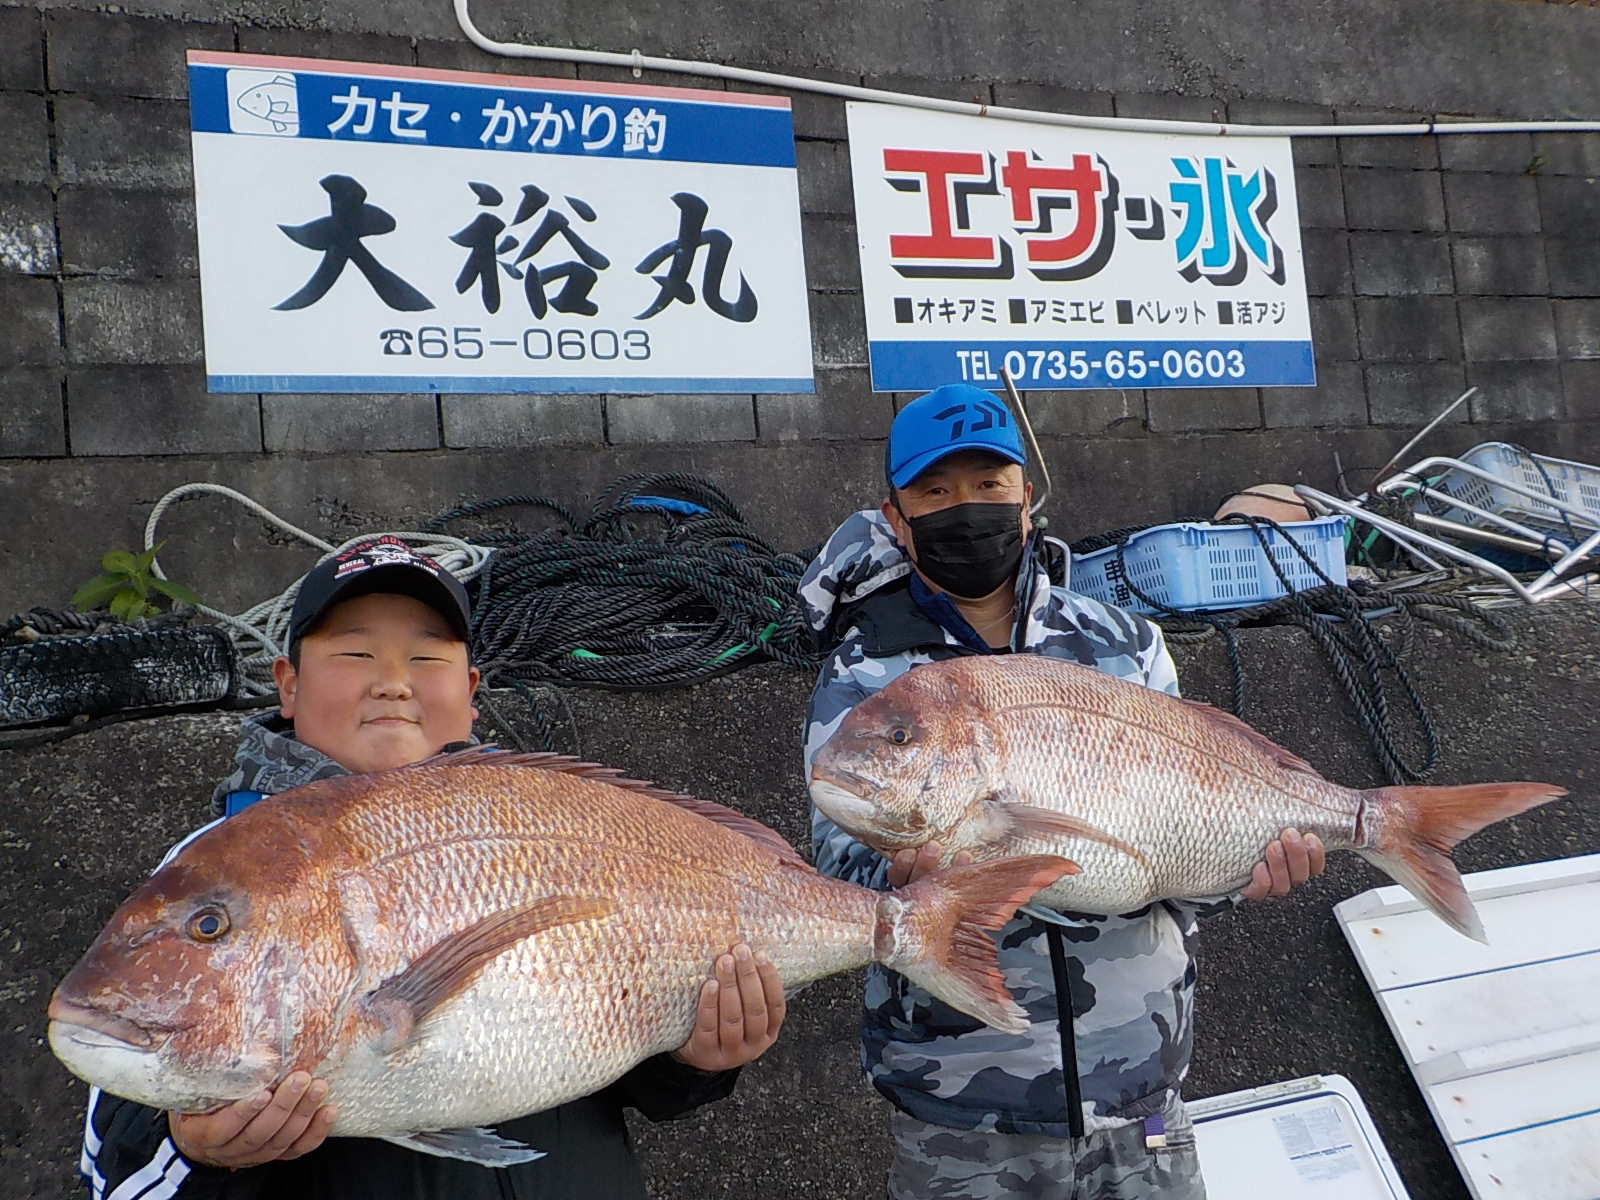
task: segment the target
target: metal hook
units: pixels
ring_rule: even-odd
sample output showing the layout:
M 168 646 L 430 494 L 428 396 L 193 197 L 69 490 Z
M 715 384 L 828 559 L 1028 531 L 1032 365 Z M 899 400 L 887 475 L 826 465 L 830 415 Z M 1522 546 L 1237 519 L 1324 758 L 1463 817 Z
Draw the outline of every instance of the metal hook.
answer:
M 1333 452 L 1334 463 L 1336 474 L 1336 484 L 1342 497 L 1348 500 L 1358 499 L 1357 495 L 1351 491 L 1346 480 L 1346 472 L 1339 453 L 1336 448 Z
M 1025 405 L 1008 369 L 1002 365 L 1001 376 L 1013 413 L 1024 433 L 1030 452 L 1037 467 L 1043 486 L 1042 493 L 1029 509 L 1030 518 L 1038 514 L 1048 499 L 1052 488 L 1049 472 L 1033 431 Z
M 1478 388 L 1474 386 L 1467 390 L 1446 407 L 1420 431 L 1400 448 L 1387 462 L 1374 473 L 1369 488 L 1374 487 L 1386 477 L 1386 473 L 1410 450 L 1421 441 L 1463 403 L 1477 392 Z

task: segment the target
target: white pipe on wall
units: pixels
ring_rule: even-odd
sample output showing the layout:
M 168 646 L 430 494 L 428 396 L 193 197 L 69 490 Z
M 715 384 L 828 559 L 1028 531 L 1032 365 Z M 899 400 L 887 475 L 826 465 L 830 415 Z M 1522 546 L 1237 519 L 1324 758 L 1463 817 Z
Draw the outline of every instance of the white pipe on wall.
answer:
M 482 33 L 471 21 L 468 0 L 452 0 L 459 28 L 475 45 L 489 53 L 509 57 L 631 68 L 637 74 L 646 69 L 682 73 L 794 91 L 807 91 L 849 99 L 892 104 L 974 116 L 1066 126 L 1141 132 L 1239 137 L 1331 137 L 1540 132 L 1600 132 L 1600 121 L 1432 121 L 1396 124 L 1336 125 L 1255 125 L 1142 118 L 1126 118 L 1045 112 L 915 95 L 725 65 L 644 55 L 636 49 L 629 53 L 606 52 L 495 41 Z

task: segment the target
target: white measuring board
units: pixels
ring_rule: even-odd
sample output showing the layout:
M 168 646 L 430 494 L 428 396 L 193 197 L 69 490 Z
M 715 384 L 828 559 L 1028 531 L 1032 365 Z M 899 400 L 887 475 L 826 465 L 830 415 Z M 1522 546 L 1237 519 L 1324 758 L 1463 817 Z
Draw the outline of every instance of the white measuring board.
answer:
M 1408 1195 L 1357 1091 L 1344 1076 L 1315 1076 L 1188 1103 L 1209 1200 L 1408 1200 Z
M 1490 942 L 1484 947 L 1454 932 L 1400 887 L 1376 888 L 1335 906 L 1335 913 L 1475 1200 L 1600 1200 L 1600 854 L 1470 874 L 1464 877 Z

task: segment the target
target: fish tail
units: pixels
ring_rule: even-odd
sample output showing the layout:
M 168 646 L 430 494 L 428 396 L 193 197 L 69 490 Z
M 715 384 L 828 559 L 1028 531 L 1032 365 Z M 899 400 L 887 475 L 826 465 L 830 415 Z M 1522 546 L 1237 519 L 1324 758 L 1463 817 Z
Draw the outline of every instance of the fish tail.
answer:
M 998 966 L 994 941 L 989 934 L 1006 924 L 1021 905 L 1065 875 L 1078 872 L 1078 865 L 1057 856 L 1040 855 L 1005 859 L 945 869 L 883 896 L 879 901 L 875 959 L 907 977 L 947 1003 L 1001 1031 L 1018 1035 L 1028 1028 L 1027 1015 L 1013 1000 Z
M 1452 928 L 1485 945 L 1484 929 L 1449 852 L 1456 844 L 1491 824 L 1566 795 L 1565 789 L 1542 783 L 1514 782 L 1444 787 L 1422 786 L 1386 787 L 1361 793 L 1364 802 L 1357 817 L 1356 850 L 1427 905 Z

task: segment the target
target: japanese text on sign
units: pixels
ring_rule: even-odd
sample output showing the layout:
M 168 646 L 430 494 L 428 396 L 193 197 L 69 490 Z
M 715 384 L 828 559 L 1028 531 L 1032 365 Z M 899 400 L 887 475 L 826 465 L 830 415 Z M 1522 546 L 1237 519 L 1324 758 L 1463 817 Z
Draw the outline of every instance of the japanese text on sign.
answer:
M 1288 141 L 1281 139 L 1218 140 L 1032 125 L 853 103 L 849 107 L 852 162 L 874 388 L 915 391 L 958 379 L 992 383 L 1003 365 L 1025 386 L 1048 388 L 1309 385 L 1314 379 Z
M 217 391 L 811 391 L 811 360 L 791 128 L 786 102 L 703 93 L 191 52 L 190 67 L 207 370 Z

